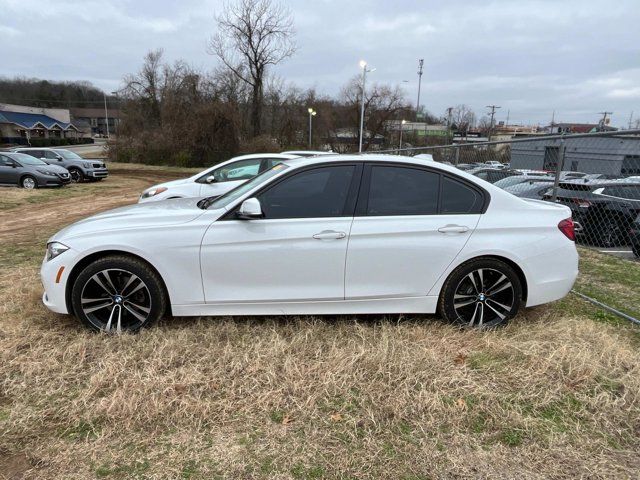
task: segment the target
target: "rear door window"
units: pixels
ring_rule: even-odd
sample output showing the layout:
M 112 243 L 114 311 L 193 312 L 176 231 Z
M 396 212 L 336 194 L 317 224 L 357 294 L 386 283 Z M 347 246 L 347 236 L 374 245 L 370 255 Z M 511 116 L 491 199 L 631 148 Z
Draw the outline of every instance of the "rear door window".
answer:
M 366 214 L 372 216 L 419 215 L 432 215 L 437 213 L 439 193 L 440 175 L 434 172 L 414 168 L 390 166 L 371 166 L 371 172 L 369 192 Z
M 442 181 L 441 205 L 440 210 L 440 214 L 474 214 L 481 213 L 483 205 L 483 198 L 480 192 L 461 182 L 445 176 Z

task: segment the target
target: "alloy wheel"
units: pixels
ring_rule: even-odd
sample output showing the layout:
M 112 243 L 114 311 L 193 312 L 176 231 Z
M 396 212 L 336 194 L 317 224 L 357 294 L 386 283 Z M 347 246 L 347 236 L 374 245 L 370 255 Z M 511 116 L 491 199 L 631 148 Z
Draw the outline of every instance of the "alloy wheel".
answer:
M 471 272 L 460 280 L 455 290 L 453 304 L 455 312 L 461 322 L 471 327 L 489 326 L 502 322 L 513 310 L 515 302 L 515 293 L 514 286 L 506 275 L 497 270 L 489 268 L 480 268 Z
M 22 184 L 23 188 L 28 189 L 33 189 L 36 187 L 36 183 L 34 179 L 30 177 L 28 177 L 23 179 Z
M 124 330 L 137 330 L 147 321 L 152 307 L 151 295 L 149 289 L 142 279 L 133 273 L 123 269 L 105 269 L 96 273 L 85 282 L 81 294 L 81 307 L 88 320 L 98 329 L 108 332 L 113 331 L 120 332 Z
M 69 171 L 71 179 L 72 182 L 77 183 L 81 181 L 82 179 L 82 173 L 78 170 L 74 168 Z

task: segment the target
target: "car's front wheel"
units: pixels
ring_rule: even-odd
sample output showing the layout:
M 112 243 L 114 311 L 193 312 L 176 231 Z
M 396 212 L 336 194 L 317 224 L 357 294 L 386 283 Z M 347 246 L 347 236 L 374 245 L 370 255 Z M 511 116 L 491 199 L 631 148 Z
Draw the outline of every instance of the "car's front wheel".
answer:
M 72 183 L 79 183 L 83 181 L 84 179 L 84 175 L 80 169 L 71 167 L 69 170 L 70 175 Z
M 27 175 L 21 179 L 20 184 L 22 188 L 29 189 L 34 189 L 38 187 L 38 186 L 37 182 L 35 178 L 29 175 Z
M 517 314 L 522 302 L 522 287 L 519 277 L 512 267 L 500 260 L 491 258 L 479 258 L 465 263 L 461 265 L 451 273 L 444 284 L 439 303 L 439 311 L 446 320 L 464 326 L 476 328 L 490 328 L 505 324 Z
M 161 278 L 147 263 L 131 257 L 118 255 L 105 257 L 92 262 L 79 273 L 72 287 L 71 298 L 74 313 L 80 320 L 92 329 L 109 332 L 130 331 L 134 332 L 155 322 L 165 314 L 167 299 Z

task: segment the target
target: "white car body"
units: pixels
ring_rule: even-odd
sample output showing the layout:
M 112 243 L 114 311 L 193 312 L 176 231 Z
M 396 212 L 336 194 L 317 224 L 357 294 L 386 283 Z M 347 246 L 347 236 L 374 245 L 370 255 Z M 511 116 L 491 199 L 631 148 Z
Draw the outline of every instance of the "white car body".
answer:
M 45 290 L 43 301 L 54 312 L 69 313 L 69 281 L 86 262 L 107 252 L 118 252 L 138 257 L 154 267 L 165 284 L 173 316 L 224 315 L 400 313 L 435 313 L 444 282 L 454 269 L 472 258 L 491 256 L 517 266 L 523 277 L 526 307 L 561 299 L 571 290 L 578 271 L 578 257 L 575 245 L 558 229 L 558 223 L 571 215 L 567 207 L 546 202 L 520 199 L 456 168 L 410 157 L 341 155 L 331 158 L 299 158 L 275 167 L 270 180 L 247 191 L 222 208 L 199 209 L 197 199 L 183 199 L 128 206 L 95 215 L 63 229 L 49 240 L 69 247 L 67 251 L 42 264 L 41 275 Z M 330 162 L 373 165 L 415 167 L 438 173 L 441 178 L 454 178 L 483 190 L 486 200 L 484 213 L 387 216 L 364 216 L 354 215 L 317 218 L 261 219 L 243 220 L 229 215 L 262 188 L 277 184 L 278 179 L 300 169 L 326 165 Z
M 241 184 L 271 166 L 282 161 L 297 158 L 297 155 L 269 153 L 238 156 L 218 164 L 197 174 L 187 178 L 170 181 L 155 185 L 145 190 L 139 198 L 140 203 L 179 198 L 198 198 L 221 195 Z M 207 181 L 207 178 L 215 177 L 221 171 L 235 174 L 235 177 L 243 177 L 234 181 L 234 177 L 228 178 L 223 181 Z M 160 193 L 147 197 L 148 193 L 160 189 Z M 257 162 L 250 165 L 245 165 L 252 162 Z

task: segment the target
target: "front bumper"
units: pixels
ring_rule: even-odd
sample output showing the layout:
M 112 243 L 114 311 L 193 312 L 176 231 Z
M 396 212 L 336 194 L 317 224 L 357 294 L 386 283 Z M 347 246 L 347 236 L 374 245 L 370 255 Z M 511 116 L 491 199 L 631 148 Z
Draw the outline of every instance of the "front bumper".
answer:
M 48 262 L 44 257 L 41 267 L 41 279 L 44 289 L 42 300 L 44 305 L 50 310 L 56 313 L 66 314 L 70 313 L 67 307 L 66 294 L 67 283 L 69 276 L 80 254 L 71 248 Z
M 37 182 L 39 187 L 54 186 L 61 186 L 66 185 L 70 183 L 71 179 L 70 175 L 68 174 L 63 174 L 49 175 L 39 174 L 37 177 Z
M 96 179 L 102 179 L 107 178 L 109 174 L 108 170 L 105 166 L 104 168 L 96 168 L 88 170 L 87 169 L 84 173 L 86 177 Z

